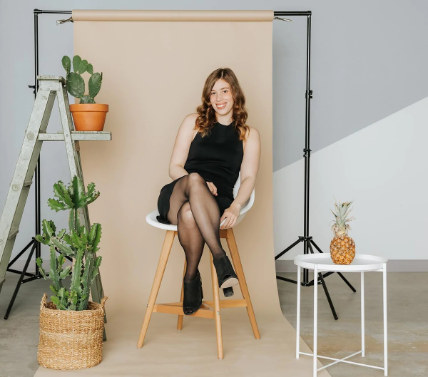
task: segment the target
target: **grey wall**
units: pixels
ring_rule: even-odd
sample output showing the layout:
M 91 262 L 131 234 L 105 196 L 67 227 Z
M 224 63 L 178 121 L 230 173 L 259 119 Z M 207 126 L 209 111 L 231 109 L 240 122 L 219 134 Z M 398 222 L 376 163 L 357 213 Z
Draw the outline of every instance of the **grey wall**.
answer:
M 17 2 L 0 0 L 0 53 L 1 59 L 0 84 L 0 210 L 2 210 L 32 107 L 33 93 L 26 86 L 33 83 L 33 8 L 46 10 L 97 9 L 242 9 L 307 10 L 313 11 L 312 26 L 312 88 L 314 92 L 311 113 L 312 136 L 311 141 L 312 150 L 316 151 L 426 96 L 428 92 L 426 69 L 428 65 L 428 21 L 428 3 L 422 0 L 398 1 L 385 0 L 356 2 L 335 0 L 277 1 L 234 0 L 222 1 L 134 1 L 70 1 L 66 2 L 25 0 Z M 274 152 L 274 172 L 301 158 L 304 139 L 306 17 L 292 17 L 293 22 L 274 21 Z M 41 15 L 40 19 L 40 74 L 63 74 L 60 62 L 61 56 L 73 53 L 72 24 L 55 25 L 55 20 L 62 17 L 58 15 Z M 58 179 L 69 180 L 63 147 L 59 142 L 44 145 L 42 152 L 42 217 L 55 217 L 44 203 L 51 194 L 52 183 Z M 33 234 L 34 220 L 33 192 L 30 194 L 14 252 L 23 247 Z M 58 127 L 56 110 L 49 129 L 54 132 Z M 193 111 L 196 104 L 189 104 L 189 111 Z
M 311 148 L 316 151 L 428 95 L 428 78 L 426 71 L 428 64 L 428 2 L 420 1 L 322 1 L 276 2 L 273 6 L 288 9 L 309 9 L 313 11 L 312 30 L 312 77 L 311 87 L 315 93 L 311 104 Z M 304 19 L 294 25 L 275 23 L 274 62 L 274 164 L 275 171 L 295 161 L 302 156 L 304 115 L 304 66 L 305 52 L 303 48 L 305 32 Z

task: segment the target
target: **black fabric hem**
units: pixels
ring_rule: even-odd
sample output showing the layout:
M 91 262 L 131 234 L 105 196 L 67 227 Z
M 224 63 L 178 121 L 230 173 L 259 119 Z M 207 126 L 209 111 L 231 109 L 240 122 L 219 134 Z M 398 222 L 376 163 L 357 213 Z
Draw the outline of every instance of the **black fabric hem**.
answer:
M 158 199 L 158 207 L 159 215 L 155 218 L 161 223 L 170 225 L 171 223 L 167 218 L 168 213 L 170 208 L 170 197 L 175 185 L 184 176 L 177 179 L 162 187 Z M 234 199 L 227 195 L 223 195 L 215 196 L 213 195 L 214 199 L 215 199 L 218 206 L 220 212 L 220 216 L 223 214 L 224 210 L 230 206 Z

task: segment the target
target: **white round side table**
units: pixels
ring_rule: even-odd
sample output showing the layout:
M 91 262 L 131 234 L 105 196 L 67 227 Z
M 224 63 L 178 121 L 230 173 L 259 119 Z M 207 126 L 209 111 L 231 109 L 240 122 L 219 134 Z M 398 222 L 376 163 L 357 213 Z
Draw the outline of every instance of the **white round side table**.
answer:
M 387 337 L 387 271 L 386 269 L 387 259 L 372 255 L 364 254 L 357 254 L 350 265 L 344 265 L 334 264 L 329 253 L 323 254 L 306 254 L 295 257 L 294 264 L 297 265 L 297 313 L 296 336 L 296 357 L 298 360 L 300 355 L 313 356 L 313 377 L 316 377 L 318 372 L 340 362 L 367 367 L 383 370 L 386 377 L 388 375 L 387 358 L 388 360 Z M 318 327 L 318 283 L 317 285 L 318 278 L 314 278 L 314 323 L 313 346 L 313 354 L 300 352 L 300 302 L 301 280 L 301 268 L 314 270 L 314 277 L 318 277 L 318 273 L 323 271 L 342 272 L 359 272 L 361 275 L 361 350 L 345 357 L 341 359 L 318 355 L 317 345 Z M 367 271 L 379 271 L 383 273 L 383 314 L 384 336 L 384 366 L 382 367 L 349 361 L 348 359 L 359 354 L 364 357 L 365 355 L 365 326 L 364 303 L 364 273 Z M 331 360 L 334 362 L 317 369 L 317 358 Z

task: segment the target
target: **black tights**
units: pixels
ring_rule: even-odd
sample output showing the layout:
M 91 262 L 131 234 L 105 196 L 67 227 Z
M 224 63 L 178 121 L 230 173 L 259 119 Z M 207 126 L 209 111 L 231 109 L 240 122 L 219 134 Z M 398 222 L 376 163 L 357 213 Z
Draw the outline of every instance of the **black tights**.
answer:
M 187 266 L 184 279 L 189 280 L 195 277 L 202 254 L 205 242 L 207 244 L 214 258 L 218 258 L 226 254 L 221 245 L 219 233 L 220 211 L 215 199 L 209 190 L 205 181 L 198 173 L 192 173 L 180 179 L 175 185 L 170 198 L 170 208 L 168 214 L 168 220 L 173 224 L 177 224 L 178 236 L 180 242 L 185 252 Z

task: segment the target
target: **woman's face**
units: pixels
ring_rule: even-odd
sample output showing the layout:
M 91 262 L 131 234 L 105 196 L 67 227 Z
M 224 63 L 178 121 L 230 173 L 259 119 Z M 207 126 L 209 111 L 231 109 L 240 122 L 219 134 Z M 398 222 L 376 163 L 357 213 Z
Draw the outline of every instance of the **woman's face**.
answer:
M 225 116 L 233 114 L 233 104 L 234 104 L 232 92 L 230 85 L 224 79 L 218 79 L 214 85 L 211 91 L 210 98 L 210 102 L 212 106 L 215 111 L 217 116 L 225 117 Z

